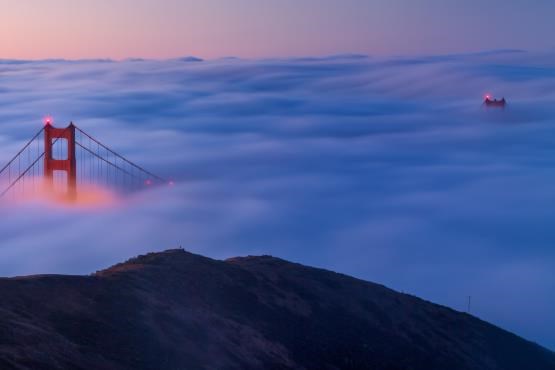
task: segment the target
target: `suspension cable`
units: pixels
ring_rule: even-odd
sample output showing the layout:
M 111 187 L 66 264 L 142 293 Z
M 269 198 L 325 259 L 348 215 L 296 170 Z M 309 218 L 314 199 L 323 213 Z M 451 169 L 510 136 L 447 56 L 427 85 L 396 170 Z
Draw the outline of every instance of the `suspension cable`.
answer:
M 76 129 L 80 132 L 86 136 L 97 144 L 101 146 L 105 149 L 137 169 L 162 182 L 166 182 L 166 180 L 156 175 L 142 167 L 134 163 L 108 147 L 100 142 L 90 135 L 79 128 L 79 127 L 75 126 Z
M 44 157 L 45 153 L 44 151 L 33 163 L 26 168 L 26 170 L 17 177 L 1 194 L 0 192 L 0 197 L 3 197 L 19 180 L 25 176 L 30 169 L 34 167 L 34 166 L 38 161 Z
M 91 154 L 95 157 L 99 159 L 130 176 L 140 179 L 141 178 L 132 174 L 126 170 L 110 161 L 95 153 L 91 150 L 82 145 L 78 142 L 76 142 L 76 145 L 80 147 L 84 150 Z
M 0 175 L 20 156 L 24 151 L 28 147 L 29 147 L 32 142 L 44 131 L 44 126 L 35 136 L 27 142 L 27 144 L 13 157 L 0 171 Z

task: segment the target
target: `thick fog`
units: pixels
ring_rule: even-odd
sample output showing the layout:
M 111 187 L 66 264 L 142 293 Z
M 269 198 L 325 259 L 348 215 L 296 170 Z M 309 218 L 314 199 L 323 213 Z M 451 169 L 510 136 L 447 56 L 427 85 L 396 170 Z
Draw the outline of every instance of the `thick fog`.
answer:
M 349 55 L 324 58 L 257 60 L 225 59 L 199 62 L 193 58 L 163 61 L 136 60 L 118 61 L 0 61 L 0 162 L 7 162 L 40 127 L 43 116 L 52 114 L 56 126 L 64 127 L 70 120 L 125 156 L 164 177 L 174 179 L 174 184 L 85 207 L 43 203 L 5 201 L 0 207 L 0 276 L 46 273 L 88 274 L 141 253 L 179 247 L 216 258 L 253 254 L 267 254 L 360 277 L 464 311 L 472 295 L 471 313 L 555 349 L 555 227 L 555 53 L 532 54 L 515 50 L 466 55 L 384 58 Z M 509 99 L 506 110 L 483 108 L 482 101 L 485 93 Z

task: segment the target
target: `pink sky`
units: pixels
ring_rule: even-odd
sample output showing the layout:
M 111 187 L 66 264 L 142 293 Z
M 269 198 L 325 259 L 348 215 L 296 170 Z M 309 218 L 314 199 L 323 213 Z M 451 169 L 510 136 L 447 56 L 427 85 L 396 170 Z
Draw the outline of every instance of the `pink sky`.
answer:
M 139 57 L 162 58 L 193 55 L 209 58 L 228 56 L 253 57 L 332 54 L 341 53 L 388 54 L 445 53 L 501 48 L 546 49 L 555 45 L 548 37 L 537 37 L 555 33 L 554 23 L 549 19 L 555 10 L 555 3 L 551 1 L 539 1 L 531 5 L 523 0 L 506 1 L 489 0 L 487 8 L 482 1 L 402 0 L 144 0 L 0 0 L 0 58 L 114 58 Z

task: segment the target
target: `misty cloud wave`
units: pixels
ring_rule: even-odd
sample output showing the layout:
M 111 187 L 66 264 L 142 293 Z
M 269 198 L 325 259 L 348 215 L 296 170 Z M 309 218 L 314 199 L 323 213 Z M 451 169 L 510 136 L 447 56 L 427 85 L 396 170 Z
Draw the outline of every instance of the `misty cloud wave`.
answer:
M 463 310 L 468 295 L 473 295 L 473 313 L 555 348 L 554 326 L 555 230 L 550 223 L 555 213 L 555 54 L 506 51 L 479 54 L 404 58 L 378 58 L 350 55 L 321 58 L 259 60 L 224 59 L 211 61 L 169 60 L 0 62 L 0 162 L 6 162 L 41 125 L 41 117 L 51 113 L 59 126 L 71 121 L 131 159 L 176 181 L 176 186 L 143 193 L 98 209 L 70 209 L 37 204 L 1 205 L 0 275 L 39 273 L 88 273 L 136 254 L 178 246 L 218 258 L 248 254 L 271 254 L 372 280 Z M 480 102 L 485 93 L 507 97 L 510 106 L 504 111 L 485 111 Z

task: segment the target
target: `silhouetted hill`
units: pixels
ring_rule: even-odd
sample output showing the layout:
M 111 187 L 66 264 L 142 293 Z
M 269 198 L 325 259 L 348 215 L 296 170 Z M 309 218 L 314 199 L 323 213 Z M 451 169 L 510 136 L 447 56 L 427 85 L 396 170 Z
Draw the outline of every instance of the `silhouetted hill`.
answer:
M 272 257 L 248 257 L 217 261 L 180 250 L 172 250 L 138 257 L 90 276 L 35 276 L 0 280 L 0 369 L 319 369 L 448 370 L 467 369 L 540 370 L 555 369 L 555 354 L 539 346 L 471 316 L 344 275 L 291 263 Z

